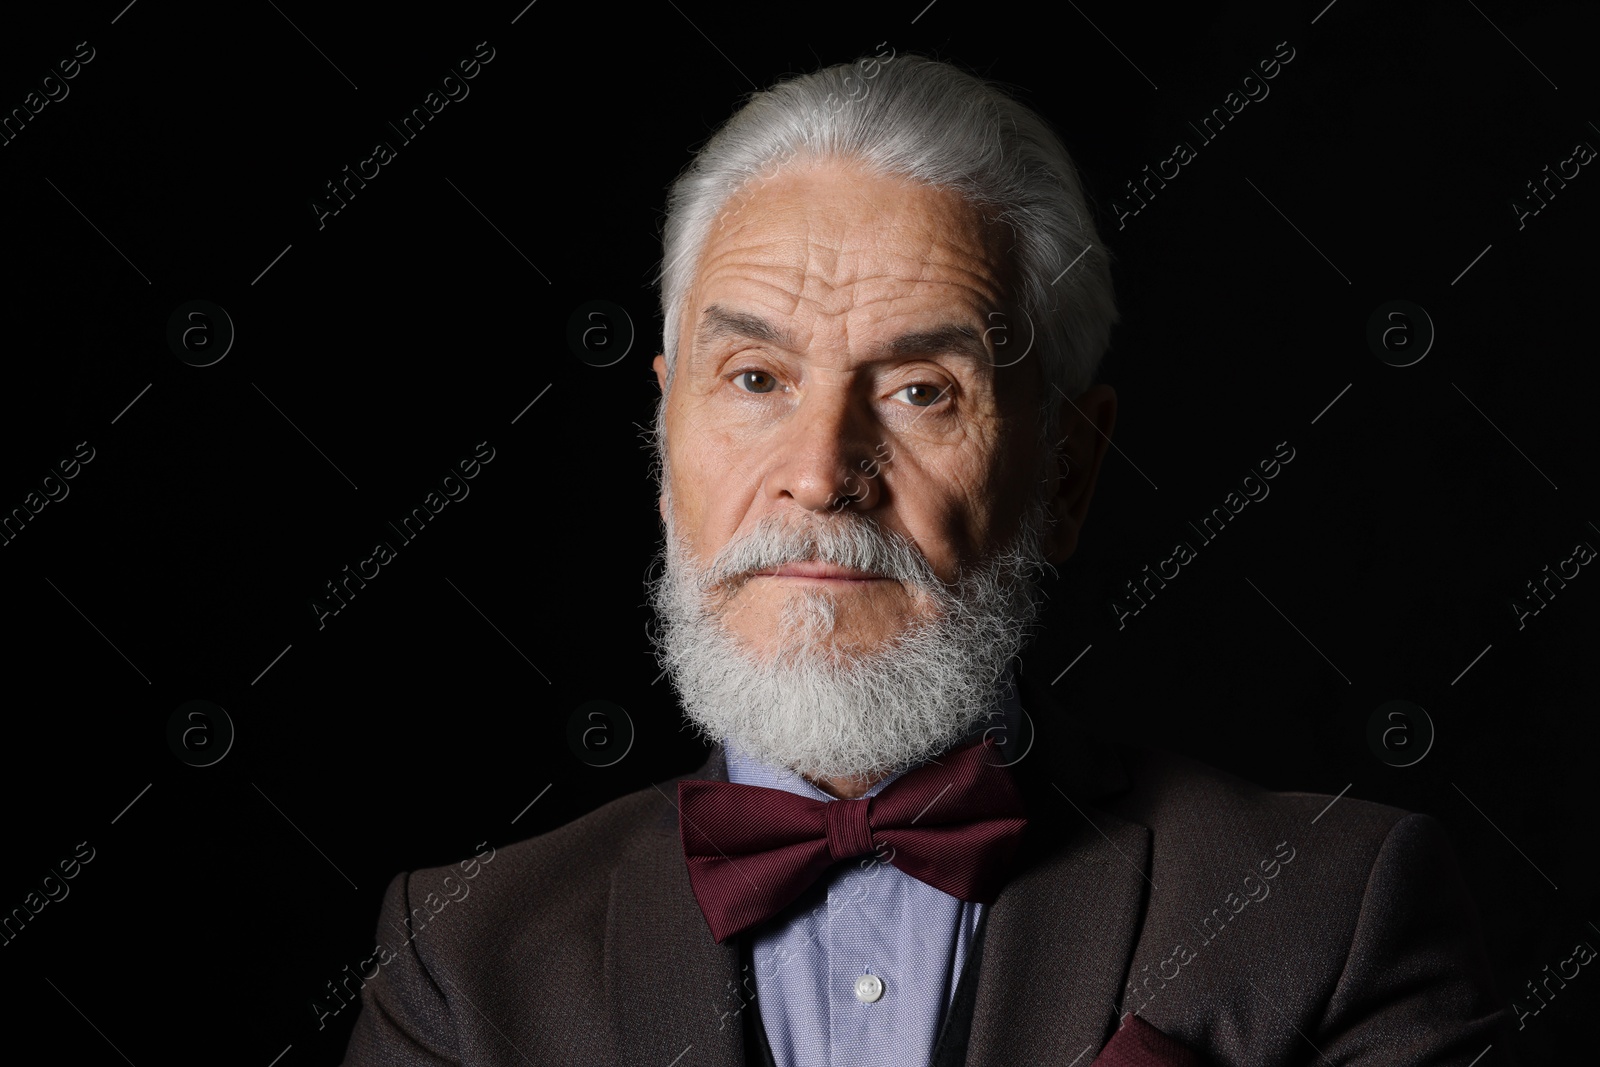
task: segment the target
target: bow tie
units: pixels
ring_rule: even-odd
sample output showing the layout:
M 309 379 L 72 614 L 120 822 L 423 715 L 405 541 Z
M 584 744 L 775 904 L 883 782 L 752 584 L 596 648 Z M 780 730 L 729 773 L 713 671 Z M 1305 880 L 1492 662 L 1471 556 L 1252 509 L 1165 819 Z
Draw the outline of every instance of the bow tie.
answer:
M 919 880 L 959 899 L 990 903 L 998 893 L 1026 822 L 1023 799 L 1009 771 L 998 763 L 995 742 L 985 738 L 898 776 L 875 796 L 821 801 L 773 788 L 692 779 L 678 783 L 680 831 L 692 888 L 717 943 L 779 913 L 835 862 L 871 853 Z

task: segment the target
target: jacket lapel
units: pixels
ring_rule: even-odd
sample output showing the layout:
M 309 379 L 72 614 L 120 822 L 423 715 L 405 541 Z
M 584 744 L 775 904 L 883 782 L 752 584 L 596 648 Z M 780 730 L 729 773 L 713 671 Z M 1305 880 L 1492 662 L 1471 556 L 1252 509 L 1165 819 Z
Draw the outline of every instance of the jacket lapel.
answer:
M 1029 824 L 1015 873 L 989 910 L 966 1062 L 971 1067 L 1007 1067 L 1021 1062 L 1087 1066 L 1116 1029 L 1123 985 L 1149 890 L 1150 834 L 1148 828 L 1101 811 L 1091 801 L 1127 788 L 1120 761 L 1109 748 L 1087 736 L 1042 688 L 1023 678 L 1021 699 L 1035 730 L 1032 749 L 1013 766 L 1028 802 Z
M 677 780 L 660 784 L 660 816 L 637 836 L 632 846 L 613 872 L 608 909 L 605 951 L 605 983 L 617 1045 L 616 1063 L 630 1067 L 663 1067 L 692 1064 L 696 1067 L 745 1067 L 740 1008 L 755 990 L 753 977 L 748 992 L 739 998 L 740 954 L 737 938 L 717 945 L 691 891 L 677 823 Z M 725 762 L 718 747 L 700 770 L 682 778 L 726 779 Z

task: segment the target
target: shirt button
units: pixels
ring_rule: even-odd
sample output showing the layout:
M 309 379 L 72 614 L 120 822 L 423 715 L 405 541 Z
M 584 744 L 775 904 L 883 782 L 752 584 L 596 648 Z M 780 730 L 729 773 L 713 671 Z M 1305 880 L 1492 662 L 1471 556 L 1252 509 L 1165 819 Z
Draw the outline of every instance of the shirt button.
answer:
M 880 977 L 870 974 L 864 974 L 855 981 L 854 991 L 856 998 L 863 1003 L 872 1003 L 878 1001 L 884 993 L 884 985 Z

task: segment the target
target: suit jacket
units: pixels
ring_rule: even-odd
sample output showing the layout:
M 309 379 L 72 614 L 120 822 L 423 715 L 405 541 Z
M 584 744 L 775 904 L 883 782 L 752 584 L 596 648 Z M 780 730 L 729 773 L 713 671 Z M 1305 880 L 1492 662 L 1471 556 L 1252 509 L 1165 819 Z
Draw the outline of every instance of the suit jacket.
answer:
M 1443 828 L 1430 817 L 1351 798 L 1269 791 L 1170 752 L 1110 747 L 1092 738 L 1025 675 L 1020 693 L 1034 733 L 1015 767 L 1030 817 L 1010 879 L 984 916 L 981 941 L 957 987 L 966 998 L 955 1054 L 942 1048 L 940 1061 L 984 1067 L 1126 1063 L 1484 1067 L 1512 1065 L 1507 1009 L 1494 990 L 1477 921 Z M 763 1062 L 745 1006 L 755 985 L 739 938 L 715 944 L 691 891 L 679 836 L 675 779 L 619 798 L 563 827 L 499 850 L 469 883 L 455 867 L 401 874 L 388 886 L 377 930 L 390 951 L 364 971 L 360 1013 L 344 1061 L 347 1067 L 618 1065 L 629 1067 L 734 1067 Z M 689 778 L 727 779 L 720 745 Z M 1153 1044 L 1166 1048 L 1149 1059 L 1118 1057 Z

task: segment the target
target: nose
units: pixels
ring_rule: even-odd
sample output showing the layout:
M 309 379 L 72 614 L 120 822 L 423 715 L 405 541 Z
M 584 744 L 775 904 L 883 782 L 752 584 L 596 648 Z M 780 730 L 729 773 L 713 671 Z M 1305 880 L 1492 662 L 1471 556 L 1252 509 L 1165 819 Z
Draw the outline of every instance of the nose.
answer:
M 846 510 L 867 511 L 877 507 L 884 496 L 882 450 L 883 436 L 866 400 L 854 397 L 846 385 L 813 386 L 794 409 L 784 416 L 784 430 L 774 443 L 774 462 L 766 480 L 765 491 L 773 498 L 787 498 L 813 512 L 830 513 Z

